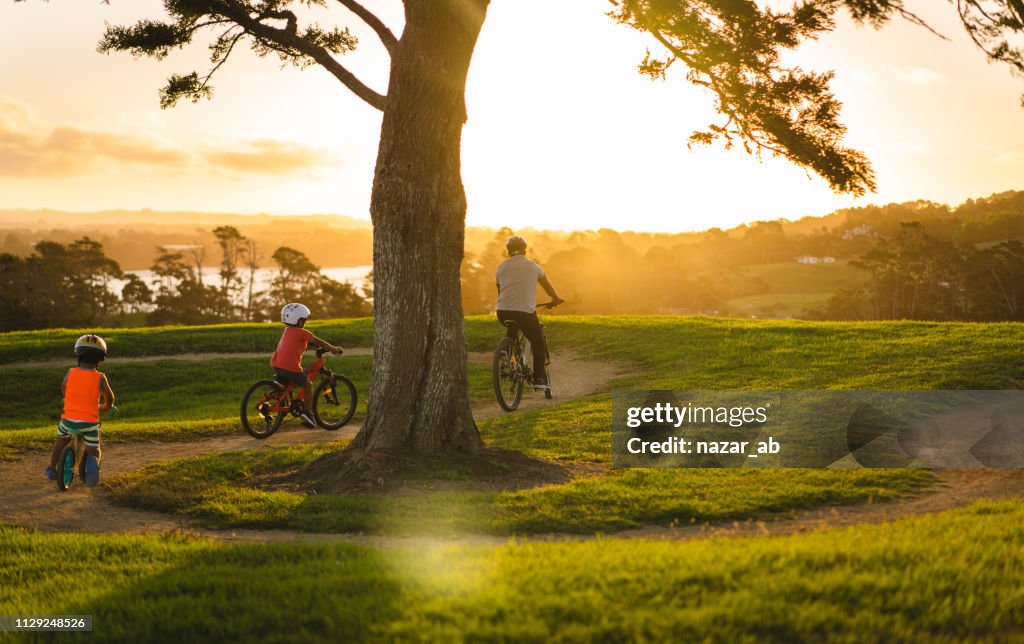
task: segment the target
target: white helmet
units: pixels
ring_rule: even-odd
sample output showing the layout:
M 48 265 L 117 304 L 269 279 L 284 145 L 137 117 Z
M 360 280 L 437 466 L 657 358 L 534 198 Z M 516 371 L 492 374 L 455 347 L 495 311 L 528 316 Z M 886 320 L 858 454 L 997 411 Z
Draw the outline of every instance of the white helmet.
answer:
M 100 336 L 93 334 L 87 334 L 80 337 L 76 342 L 74 349 L 74 354 L 76 357 L 83 358 L 90 362 L 98 363 L 104 360 L 107 353 L 107 344 Z
M 284 324 L 291 325 L 299 324 L 300 320 L 308 318 L 311 313 L 310 309 L 301 303 L 289 303 L 284 306 L 281 311 L 281 320 Z

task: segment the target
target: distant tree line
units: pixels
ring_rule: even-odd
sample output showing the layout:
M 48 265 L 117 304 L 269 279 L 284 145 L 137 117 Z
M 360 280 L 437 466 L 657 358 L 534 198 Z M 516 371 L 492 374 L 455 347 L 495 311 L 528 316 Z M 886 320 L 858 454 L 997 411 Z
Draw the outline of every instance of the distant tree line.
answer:
M 691 233 L 661 233 L 598 231 L 514 231 L 527 237 L 530 257 L 540 262 L 568 302 L 557 313 L 606 314 L 654 313 L 765 316 L 794 315 L 839 291 L 828 303 L 802 315 L 819 319 L 1021 320 L 1021 254 L 1018 240 L 1024 240 L 1024 192 L 1008 192 L 966 202 L 955 208 L 926 201 L 846 209 L 824 217 L 757 222 L 728 230 L 714 229 Z M 0 257 L 0 278 L 5 288 L 0 297 L 4 329 L 61 325 L 197 323 L 264 319 L 274 311 L 276 301 L 303 299 L 328 316 L 371 314 L 370 305 L 349 286 L 324 278 L 311 258 L 288 243 L 266 256 L 257 240 L 227 225 L 190 236 L 169 238 L 180 244 L 159 246 L 151 264 L 155 285 L 122 272 L 96 240 L 87 237 L 66 242 L 44 241 Z M 496 298 L 494 271 L 505 258 L 505 242 L 513 230 L 469 229 L 461 274 L 463 307 L 467 314 L 492 314 Z M 796 265 L 802 255 L 860 269 L 843 269 L 843 281 L 822 285 L 838 273 Z M 778 305 L 787 293 L 822 293 L 814 304 Z M 270 264 L 276 268 L 270 289 L 260 289 L 255 271 Z M 217 284 L 205 284 L 198 276 L 209 262 L 218 267 Z M 119 293 L 105 293 L 112 280 L 127 280 Z M 97 292 L 100 296 L 82 301 L 80 292 Z M 366 239 L 354 233 L 350 244 L 362 244 Z M 4 247 L 14 248 L 9 234 Z
M 116 326 L 126 324 L 203 324 L 240 321 L 260 321 L 274 318 L 281 305 L 289 301 L 303 301 L 322 318 L 369 315 L 372 306 L 351 285 L 328 278 L 303 252 L 283 245 L 270 256 L 277 269 L 268 288 L 260 289 L 255 275 L 263 259 L 259 246 L 231 226 L 220 226 L 212 230 L 221 254 L 217 284 L 206 284 L 202 278 L 206 249 L 204 245 L 161 246 L 151 269 L 156 284 L 148 284 L 137 275 L 123 272 L 118 263 L 107 256 L 101 243 L 86 236 L 67 244 L 51 241 L 38 242 L 27 257 L 0 252 L 0 331 L 61 327 Z M 114 282 L 124 282 L 118 293 L 113 288 Z
M 757 222 L 725 231 L 718 229 L 683 234 L 620 232 L 605 229 L 562 234 L 545 231 L 523 231 L 530 245 L 528 256 L 541 263 L 567 302 L 558 312 L 597 314 L 662 313 L 777 316 L 773 294 L 836 291 L 842 287 L 812 283 L 830 274 L 819 270 L 790 271 L 788 285 L 760 276 L 758 266 L 795 264 L 804 255 L 816 261 L 843 262 L 863 271 L 864 287 L 842 290 L 825 305 L 803 315 L 819 319 L 1016 320 L 1024 306 L 1024 266 L 1019 239 L 1024 239 L 1024 192 L 1009 192 L 969 201 L 955 208 L 926 201 L 847 209 L 822 218 Z M 496 294 L 493 272 L 505 257 L 504 243 L 514 232 L 508 228 L 499 230 L 476 252 L 467 252 L 462 269 L 463 306 L 468 314 L 493 313 Z M 757 305 L 739 304 L 753 300 L 765 302 Z
M 827 319 L 862 320 L 903 319 L 934 320 L 1024 321 L 1024 244 L 1017 240 L 1005 240 L 998 243 L 978 246 L 942 240 L 928 234 L 919 222 L 901 223 L 894 236 L 880 239 L 877 244 L 853 264 L 869 272 L 871 277 L 862 289 L 841 291 L 832 297 L 824 308 L 811 316 Z

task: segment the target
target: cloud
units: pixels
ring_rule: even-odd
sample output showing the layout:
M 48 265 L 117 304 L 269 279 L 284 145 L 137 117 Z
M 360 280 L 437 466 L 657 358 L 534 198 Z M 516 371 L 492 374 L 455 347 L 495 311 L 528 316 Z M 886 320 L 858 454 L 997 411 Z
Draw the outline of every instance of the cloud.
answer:
M 234 148 L 210 149 L 203 153 L 204 159 L 212 165 L 231 170 L 247 173 L 274 174 L 288 174 L 301 171 L 312 170 L 325 165 L 334 165 L 335 161 L 324 150 L 292 142 L 264 139 L 260 139 Z
M 0 97 L 0 176 L 26 178 L 61 178 L 100 171 L 112 163 L 143 164 L 166 166 L 183 166 L 189 162 L 189 154 L 148 137 L 91 130 L 62 124 L 49 130 L 36 119 L 28 106 L 6 97 Z
M 241 175 L 286 175 L 311 170 L 324 165 L 337 165 L 324 150 L 293 142 L 265 139 L 207 147 L 193 152 L 145 135 L 94 130 L 71 125 L 46 126 L 34 115 L 30 107 L 8 97 L 0 96 L 0 178 L 24 178 L 57 179 L 86 175 L 135 166 L 205 171 L 211 167 L 229 170 Z
M 901 81 L 908 84 L 922 86 L 943 83 L 948 80 L 946 76 L 934 70 L 916 66 L 904 66 L 891 69 L 894 76 Z
M 1001 164 L 1024 164 L 1024 153 L 1016 150 L 1007 150 L 997 155 L 993 160 L 994 163 Z

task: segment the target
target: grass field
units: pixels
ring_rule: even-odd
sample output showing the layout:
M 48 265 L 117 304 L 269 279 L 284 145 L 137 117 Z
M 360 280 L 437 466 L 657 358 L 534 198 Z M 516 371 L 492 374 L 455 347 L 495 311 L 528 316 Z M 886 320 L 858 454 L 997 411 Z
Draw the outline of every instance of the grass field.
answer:
M 104 434 L 107 441 L 120 442 L 134 440 L 178 440 L 226 434 L 239 429 L 239 406 L 244 393 L 253 382 L 274 376 L 266 358 L 220 358 L 200 361 L 155 359 L 151 362 L 118 362 L 112 359 L 102 366 L 118 399 L 119 413 L 104 417 Z M 18 391 L 19 395 L 8 401 L 7 414 L 0 418 L 0 446 L 24 448 L 51 441 L 61 410 L 60 384 L 67 371 L 66 366 L 0 369 L 0 391 Z M 355 421 L 360 421 L 365 414 L 366 393 L 369 389 L 371 358 L 367 356 L 349 356 L 340 358 L 328 358 L 328 367 L 350 378 L 357 387 L 358 406 Z M 470 398 L 475 401 L 487 400 L 494 396 L 489 365 L 470 363 Z
M 1024 502 L 981 503 L 970 508 L 876 525 L 766 539 L 715 539 L 683 544 L 645 540 L 513 543 L 500 547 L 415 544 L 381 549 L 344 544 L 228 546 L 182 537 L 46 535 L 11 527 L 0 527 L 0 614 L 92 614 L 95 622 L 90 641 L 199 641 L 215 639 L 296 642 L 351 640 L 482 641 L 821 641 L 1014 641 L 1024 635 Z M 59 576 L 74 583 L 55 583 L 55 562 L 61 562 Z M 57 640 L 79 641 L 80 636 L 68 635 Z
M 304 446 L 202 456 L 149 466 L 103 483 L 122 504 L 165 512 L 217 529 L 280 528 L 310 532 L 353 532 L 399 538 L 398 545 L 374 547 L 336 543 L 232 545 L 179 536 L 43 534 L 0 525 L 0 614 L 93 614 L 96 641 L 247 639 L 297 642 L 351 640 L 629 641 L 860 640 L 1011 640 L 1024 636 L 1024 500 L 993 503 L 891 523 L 780 538 L 716 539 L 678 543 L 645 539 L 521 540 L 500 547 L 445 544 L 434 539 L 463 535 L 611 535 L 624 529 L 780 518 L 803 509 L 890 499 L 930 487 L 934 475 L 918 470 L 608 470 L 610 396 L 606 393 L 479 422 L 487 444 L 524 453 L 575 475 L 570 480 L 527 489 L 496 489 L 478 485 L 472 472 L 443 465 L 401 494 L 348 496 L 308 494 L 294 488 L 263 485 L 340 446 Z M 1014 324 L 820 323 L 701 318 L 549 316 L 546 327 L 554 349 L 620 365 L 630 373 L 612 384 L 624 388 L 723 389 L 923 389 L 1020 388 L 1024 383 L 1023 328 Z M 235 417 L 242 390 L 267 371 L 266 358 L 236 357 L 199 362 L 151 360 L 118 364 L 117 357 L 193 352 L 269 352 L 280 331 L 276 325 L 234 325 L 199 329 L 112 329 L 108 372 L 124 413 L 104 423 L 105 441 L 185 440 L 240 431 Z M 12 448 L 48 450 L 64 367 L 0 367 L 0 386 L 14 392 L 0 428 L 0 460 Z M 80 330 L 0 335 L 0 364 L 63 357 Z M 314 330 L 349 347 L 370 344 L 370 321 L 324 322 Z M 492 318 L 468 319 L 469 350 L 490 351 L 501 332 Z M 370 357 L 345 357 L 340 364 L 364 395 L 368 385 Z M 492 396 L 487 365 L 470 365 L 472 397 L 483 401 Z
M 551 345 L 556 350 L 570 349 L 594 359 L 609 360 L 636 367 L 646 383 L 677 383 L 681 387 L 736 388 L 1005 388 L 1024 384 L 1024 352 L 1018 350 L 1024 340 L 1024 327 L 1013 323 L 958 323 L 890 322 L 862 323 L 747 320 L 721 318 L 660 316 L 549 316 L 544 319 Z M 110 330 L 111 357 L 104 369 L 112 368 L 118 357 L 210 352 L 271 352 L 280 334 L 280 324 L 238 324 L 204 327 L 166 327 Z M 0 334 L 0 364 L 66 358 L 81 330 L 51 330 Z M 373 326 L 368 318 L 310 324 L 314 331 L 345 346 L 371 346 Z M 490 315 L 466 318 L 470 351 L 491 352 L 502 331 Z
M 760 280 L 771 287 L 770 291 L 727 300 L 726 306 L 730 314 L 745 317 L 791 317 L 825 304 L 829 298 L 842 289 L 858 289 L 869 279 L 869 273 L 851 266 L 845 259 L 833 263 L 803 264 L 794 261 L 745 267 L 742 272 L 747 277 Z
M 786 470 L 616 470 L 605 476 L 580 478 L 569 483 L 525 490 L 487 493 L 454 489 L 398 495 L 310 495 L 258 489 L 253 483 L 268 475 L 294 470 L 337 446 L 304 446 L 272 450 L 219 454 L 160 463 L 114 479 L 110 485 L 119 501 L 131 506 L 183 515 L 211 528 L 285 528 L 311 532 L 363 532 L 387 534 L 441 534 L 462 533 L 525 534 L 555 532 L 590 534 L 653 525 L 663 526 L 743 519 L 764 519 L 827 503 L 838 505 L 893 498 L 918 490 L 932 481 L 932 473 L 920 470 L 811 470 L 796 475 Z M 434 476 L 441 485 L 461 478 L 473 484 L 468 474 L 441 467 Z
M 624 365 L 637 374 L 620 379 L 615 386 L 671 389 L 846 388 L 1018 388 L 1024 381 L 1024 357 L 1015 350 L 1024 338 L 1020 325 L 897 323 L 863 324 L 753 321 L 659 316 L 641 317 L 551 317 L 546 322 L 553 347 L 597 360 L 608 360 Z M 122 402 L 123 414 L 105 425 L 106 440 L 179 440 L 240 431 L 235 420 L 237 405 L 245 385 L 266 373 L 265 358 L 238 358 L 203 361 L 110 362 L 105 367 Z M 609 419 L 611 398 L 606 394 L 569 401 L 542 411 L 519 412 L 479 423 L 487 443 L 556 462 L 609 463 Z M 12 403 L 12 412 L 0 422 L 0 446 L 44 449 L 51 445 L 61 368 L 6 369 L 0 372 L 5 387 L 26 389 L 24 395 Z M 191 495 L 169 508 L 217 525 L 289 525 L 303 529 L 339 529 L 324 518 L 323 499 L 304 506 L 297 495 L 276 497 L 261 492 L 244 503 L 224 504 L 213 512 L 197 509 L 207 501 Z M 633 509 L 585 520 L 552 514 L 548 525 L 579 525 L 584 531 L 619 529 L 652 519 L 660 522 L 720 520 L 729 512 L 704 506 L 686 507 L 686 494 L 680 505 L 669 511 L 658 510 L 659 502 Z M 752 497 L 744 487 L 733 488 L 726 472 L 721 482 L 723 508 L 736 508 L 739 498 L 758 498 L 761 506 L 741 510 L 760 516 L 813 504 L 813 493 L 791 496 L 783 488 L 774 496 Z M 846 481 L 839 474 L 793 472 L 787 477 L 795 486 L 818 490 L 820 502 L 857 502 L 869 495 L 842 493 Z M 216 350 L 248 349 L 253 324 L 205 328 L 202 333 Z M 184 346 L 187 329 L 121 330 L 125 346 L 145 346 L 140 338 L 159 337 L 168 346 Z M 467 321 L 471 350 L 486 350 L 500 333 L 491 317 L 479 317 Z M 874 481 L 873 497 L 902 493 L 922 483 L 921 474 L 901 471 L 882 482 Z M 165 501 L 148 498 L 156 489 L 144 477 L 160 478 L 159 469 L 135 476 L 127 502 L 158 508 Z M 633 482 L 639 495 L 655 493 L 663 487 L 678 494 L 692 483 L 653 473 Z M 353 377 L 361 394 L 368 388 L 369 357 L 343 357 L 341 370 Z M 486 365 L 471 365 L 473 399 L 489 400 L 492 395 Z M 487 530 L 519 530 L 518 518 L 503 528 L 474 510 L 471 523 Z M 607 483 L 615 495 L 627 488 L 611 477 L 584 485 L 583 496 Z M 494 503 L 467 495 L 457 508 L 492 507 Z M 244 473 L 215 481 L 218 494 L 245 477 Z M 365 321 L 344 321 L 337 326 L 354 335 Z M 41 339 L 18 333 L 13 343 L 29 347 Z M 232 455 L 222 455 L 201 466 L 217 470 L 219 458 L 230 468 Z M 555 505 L 579 491 L 566 489 L 551 496 Z M 271 496 L 281 501 L 279 510 L 267 509 Z M 25 388 L 25 383 L 49 382 L 49 387 Z M 365 525 L 370 519 L 355 519 L 345 526 Z M 453 517 L 449 523 L 467 526 L 465 518 Z M 431 508 L 445 502 L 439 496 Z M 442 530 L 447 519 L 435 522 Z

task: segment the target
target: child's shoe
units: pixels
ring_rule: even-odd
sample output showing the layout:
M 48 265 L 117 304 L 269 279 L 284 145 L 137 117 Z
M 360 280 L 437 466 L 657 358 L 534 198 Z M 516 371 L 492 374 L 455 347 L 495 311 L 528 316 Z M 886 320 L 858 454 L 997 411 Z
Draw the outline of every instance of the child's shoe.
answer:
M 94 487 L 99 483 L 100 477 L 100 470 L 99 463 L 95 456 L 90 455 L 86 455 L 85 460 L 85 482 L 87 486 Z
M 45 474 L 47 479 L 51 481 L 57 481 L 57 475 L 55 469 L 48 465 L 45 469 Z

